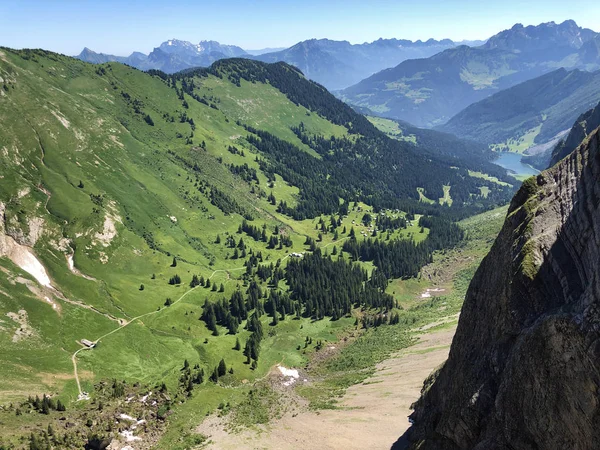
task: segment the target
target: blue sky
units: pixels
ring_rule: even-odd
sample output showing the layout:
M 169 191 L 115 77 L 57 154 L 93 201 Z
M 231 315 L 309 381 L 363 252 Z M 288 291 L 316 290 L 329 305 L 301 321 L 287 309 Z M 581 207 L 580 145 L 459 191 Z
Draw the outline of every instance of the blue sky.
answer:
M 392 37 L 409 39 L 446 38 L 457 40 L 486 38 L 518 22 L 527 25 L 550 21 L 560 22 L 573 18 L 578 24 L 600 31 L 600 2 L 596 0 L 546 0 L 542 1 L 492 0 L 444 0 L 343 0 L 261 0 L 181 1 L 49 0 L 39 1 L 0 0 L 0 46 L 19 48 L 43 48 L 67 54 L 77 54 L 85 46 L 100 52 L 126 55 L 135 50 L 147 53 L 164 41 L 173 38 L 196 42 L 209 39 L 250 49 L 288 46 L 308 38 L 327 38 L 357 43 Z

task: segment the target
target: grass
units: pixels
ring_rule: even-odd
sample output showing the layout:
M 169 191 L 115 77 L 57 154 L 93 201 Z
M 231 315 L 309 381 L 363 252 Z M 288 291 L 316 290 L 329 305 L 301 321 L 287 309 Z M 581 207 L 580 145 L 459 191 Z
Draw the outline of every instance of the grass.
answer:
M 522 136 L 518 137 L 511 138 L 504 142 L 498 143 L 491 146 L 491 148 L 496 149 L 503 148 L 507 147 L 509 151 L 522 154 L 529 148 L 536 144 L 534 142 L 535 137 L 539 134 L 543 125 L 541 122 L 539 125 L 525 132 Z
M 173 405 L 167 430 L 158 445 L 162 448 L 183 448 L 195 439 L 193 428 L 222 403 L 236 404 L 247 399 L 249 385 L 263 378 L 276 363 L 302 368 L 314 350 L 302 348 L 306 337 L 329 343 L 337 342 L 353 325 L 355 318 L 347 317 L 337 321 L 288 318 L 272 328 L 264 316 L 265 335 L 258 367 L 252 371 L 241 352 L 233 349 L 236 338 L 223 329 L 214 337 L 199 318 L 204 302 L 230 296 L 236 288 L 244 289 L 243 260 L 233 259 L 233 250 L 225 245 L 228 237 L 243 238 L 250 252 L 261 252 L 266 262 L 285 261 L 291 252 L 306 252 L 305 237 L 318 238 L 318 218 L 298 222 L 280 214 L 258 191 L 271 192 L 279 199 L 294 205 L 299 191 L 277 176 L 270 187 L 266 175 L 258 170 L 259 183 L 252 186 L 230 172 L 228 164 L 259 168 L 255 151 L 240 137 L 246 134 L 238 120 L 264 129 L 309 151 L 288 128 L 303 121 L 308 132 L 341 137 L 348 131 L 294 104 L 268 84 L 241 82 L 241 87 L 212 76 L 196 80 L 197 95 L 210 97 L 216 109 L 188 99 L 186 109 L 175 91 L 160 80 L 119 64 L 104 65 L 102 74 L 97 67 L 57 55 L 39 55 L 29 59 L 5 52 L 0 60 L 0 75 L 12 85 L 0 99 L 0 150 L 3 172 L 0 181 L 0 199 L 10 224 L 32 242 L 33 251 L 48 272 L 59 293 L 37 291 L 32 277 L 5 258 L 0 258 L 0 402 L 15 402 L 31 394 L 53 394 L 75 410 L 81 409 L 70 356 L 80 348 L 79 339 L 101 340 L 96 348 L 78 353 L 78 371 L 84 391 L 92 392 L 96 382 L 112 378 L 151 385 L 164 382 L 170 392 L 177 392 L 181 367 L 186 359 L 209 373 L 223 357 L 234 373 L 217 383 L 204 383 L 183 403 Z M 343 353 L 346 360 L 336 360 L 325 368 L 333 374 L 327 390 L 335 391 L 363 378 L 375 361 L 411 341 L 400 326 L 370 331 Z M 226 214 L 211 202 L 210 189 L 219 189 L 234 198 L 241 213 L 253 216 L 253 226 L 284 229 L 292 239 L 292 246 L 278 251 L 237 232 L 243 218 L 239 213 Z M 317 245 L 327 252 L 340 249 L 352 226 L 360 240 L 371 236 L 361 219 L 371 206 L 353 203 L 336 240 L 332 232 L 324 233 Z M 418 228 L 418 215 L 408 228 L 395 231 L 390 238 L 424 241 L 430 230 Z M 412 294 L 426 283 L 422 280 L 394 281 L 403 305 L 409 305 Z M 23 326 L 5 315 L 25 310 L 33 336 L 13 342 L 16 331 Z M 225 287 L 222 293 L 199 287 L 182 298 L 195 274 Z M 17 436 L 20 425 L 32 418 L 13 419 L 5 434 Z M 184 110 L 195 122 L 195 130 L 177 118 Z M 28 235 L 35 224 L 43 223 L 40 237 Z M 182 278 L 182 285 L 169 285 L 167 280 L 176 274 Z M 243 346 L 248 335 L 241 324 L 238 337 Z M 142 114 L 136 113 L 130 99 L 140 101 Z M 46 295 L 60 306 L 56 311 L 43 299 Z M 75 271 L 70 270 L 66 255 L 73 253 Z M 117 320 L 126 321 L 145 315 L 121 329 Z M 244 151 L 244 155 L 228 152 L 230 144 Z M 183 300 L 165 308 L 166 298 Z M 451 202 L 450 188 L 444 190 L 444 202 Z M 144 114 L 152 116 L 154 127 L 143 121 Z M 418 313 L 423 320 L 437 309 Z M 405 215 L 403 211 L 385 211 L 390 216 Z M 373 264 L 362 264 L 365 270 L 372 271 Z
M 416 144 L 417 142 L 416 136 L 411 134 L 405 135 L 403 131 L 397 122 L 390 119 L 372 116 L 367 116 L 368 120 L 380 130 L 386 134 L 390 137 L 399 140 L 409 142 Z
M 498 179 L 498 178 L 481 172 L 473 171 L 469 170 L 468 172 L 470 176 L 487 180 L 487 181 L 491 181 L 502 186 L 510 186 L 510 184 L 502 181 Z M 489 191 L 489 188 L 485 187 L 488 191 Z
M 413 342 L 403 326 L 384 326 L 368 330 L 346 346 L 335 357 L 323 361 L 312 370 L 312 377 L 318 377 L 324 381 L 303 385 L 296 388 L 299 393 L 309 400 L 311 409 L 336 409 L 336 399 L 342 396 L 345 391 L 349 386 L 360 383 L 370 376 L 375 371 L 375 365 L 387 357 L 393 352 L 409 346 Z

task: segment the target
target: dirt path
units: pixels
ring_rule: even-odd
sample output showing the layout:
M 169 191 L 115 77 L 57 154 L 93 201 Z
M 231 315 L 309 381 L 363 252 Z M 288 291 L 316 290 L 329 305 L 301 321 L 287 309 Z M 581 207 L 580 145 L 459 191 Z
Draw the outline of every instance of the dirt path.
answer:
M 389 449 L 410 425 L 407 418 L 411 411 L 409 406 L 418 398 L 424 379 L 447 358 L 455 327 L 424 334 L 417 344 L 396 354 L 378 365 L 375 374 L 363 383 L 349 388 L 339 403 L 343 409 L 318 411 L 304 411 L 295 416 L 285 416 L 260 433 L 248 430 L 235 434 L 227 434 L 219 422 L 210 419 L 204 422 L 197 431 L 210 436 L 211 442 L 208 449 L 236 449 L 240 448 L 259 449 Z
M 80 381 L 78 376 L 77 361 L 77 354 L 82 351 L 91 349 L 88 347 L 82 347 L 73 353 L 71 358 L 73 365 L 74 374 L 79 392 L 78 400 L 88 400 L 89 398 L 88 394 L 82 391 Z M 121 330 L 138 319 L 159 313 L 166 308 L 160 308 L 159 310 L 153 311 L 134 317 L 130 321 L 126 322 L 119 327 L 107 333 L 93 341 L 95 345 L 101 340 L 112 334 L 117 332 Z M 179 302 L 185 298 L 192 291 L 198 287 L 191 288 L 187 291 L 180 297 L 171 304 L 173 305 Z

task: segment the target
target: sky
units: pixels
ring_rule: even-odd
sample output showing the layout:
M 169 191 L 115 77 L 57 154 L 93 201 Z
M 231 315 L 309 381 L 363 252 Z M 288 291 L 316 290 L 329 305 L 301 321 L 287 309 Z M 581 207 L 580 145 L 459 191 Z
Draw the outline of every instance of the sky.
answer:
M 70 55 L 78 54 L 84 46 L 103 53 L 127 55 L 134 51 L 148 53 L 162 42 L 172 38 L 191 41 L 212 40 L 240 46 L 245 49 L 258 49 L 268 47 L 287 47 L 305 39 L 326 38 L 354 43 L 370 42 L 379 38 L 398 38 L 416 40 L 451 38 L 456 41 L 486 38 L 517 23 L 528 25 L 551 21 L 560 22 L 571 18 L 580 25 L 600 31 L 600 2 L 596 0 L 546 0 L 542 1 L 494 0 L 361 0 L 219 0 L 174 1 L 170 0 L 121 0 L 0 0 L 0 46 L 15 48 L 42 48 Z

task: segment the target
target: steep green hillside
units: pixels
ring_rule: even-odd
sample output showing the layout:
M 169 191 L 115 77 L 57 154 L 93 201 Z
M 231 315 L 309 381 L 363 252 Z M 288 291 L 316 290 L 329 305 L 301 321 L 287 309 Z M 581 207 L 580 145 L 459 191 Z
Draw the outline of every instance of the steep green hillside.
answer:
M 577 117 L 600 100 L 600 72 L 567 71 L 563 69 L 558 70 L 502 91 L 467 107 L 438 129 L 487 144 L 501 146 L 510 140 L 517 140 L 527 134 L 533 129 L 537 130 L 533 142 L 538 144 L 545 143 L 561 132 L 567 130 Z
M 151 430 L 167 431 L 163 442 L 182 442 L 193 425 L 222 402 L 237 402 L 246 392 L 246 383 L 265 376 L 275 363 L 301 367 L 310 354 L 354 324 L 376 325 L 397 321 L 396 301 L 385 292 L 388 279 L 414 277 L 436 250 L 454 246 L 464 235 L 450 220 L 502 202 L 512 194 L 511 188 L 471 175 L 460 157 L 451 168 L 444 159 L 413 145 L 387 138 L 365 119 L 285 63 L 270 65 L 244 60 L 224 60 L 207 69 L 171 76 L 158 72 L 147 74 L 117 63 L 96 66 L 49 52 L 0 50 L 0 356 L 3 362 L 0 372 L 3 434 L 17 442 L 16 436 L 39 430 L 58 418 L 56 398 L 62 401 L 77 427 L 61 432 L 62 447 L 80 448 L 87 435 L 108 433 L 105 425 L 120 413 L 146 418 Z M 452 197 L 452 208 L 419 202 L 419 198 L 441 198 Z M 134 409 L 149 398 L 153 401 L 143 412 Z M 27 396 L 53 395 L 52 402 Z M 87 350 L 82 338 L 98 344 Z M 151 443 L 159 434 L 143 434 Z
M 509 184 L 514 181 L 512 177 L 508 176 L 506 170 L 490 161 L 498 156 L 484 144 L 472 140 L 462 139 L 448 133 L 416 127 L 406 122 L 373 116 L 368 116 L 369 120 L 379 129 L 394 139 L 408 142 L 413 144 L 422 152 L 445 161 L 451 165 L 457 164 L 466 168 L 473 172 L 485 173 L 489 177 L 493 177 L 497 180 Z

